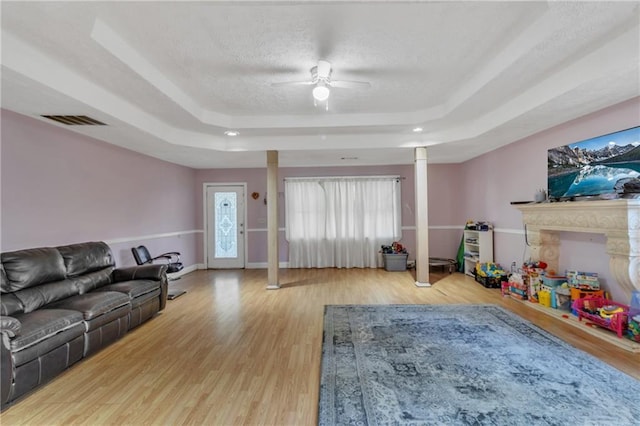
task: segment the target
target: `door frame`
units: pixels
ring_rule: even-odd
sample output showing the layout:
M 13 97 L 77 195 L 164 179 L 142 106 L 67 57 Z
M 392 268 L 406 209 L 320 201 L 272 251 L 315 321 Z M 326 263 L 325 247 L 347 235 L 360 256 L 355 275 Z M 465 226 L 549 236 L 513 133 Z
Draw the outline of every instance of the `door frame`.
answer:
M 244 243 L 243 264 L 242 269 L 246 269 L 248 252 L 247 235 L 247 225 L 246 221 L 247 217 L 247 182 L 203 182 L 203 220 L 204 236 L 203 240 L 204 252 L 204 265 L 205 269 L 209 269 L 208 245 L 209 229 L 208 221 L 209 207 L 207 197 L 207 189 L 209 188 L 235 186 L 242 186 L 244 195 L 243 200 L 244 208 L 242 212 L 244 227 L 243 237 Z

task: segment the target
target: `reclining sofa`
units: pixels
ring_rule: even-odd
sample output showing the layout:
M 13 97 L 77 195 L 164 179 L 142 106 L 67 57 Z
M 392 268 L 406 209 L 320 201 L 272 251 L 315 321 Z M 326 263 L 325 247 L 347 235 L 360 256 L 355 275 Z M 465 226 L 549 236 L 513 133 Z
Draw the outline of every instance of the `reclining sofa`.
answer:
M 129 330 L 148 320 L 166 306 L 168 284 L 165 265 L 147 265 L 117 269 L 109 246 L 103 242 L 89 242 L 58 247 L 34 248 L 0 254 L 0 332 L 2 340 L 0 347 L 0 407 L 4 408 L 21 396 L 47 382 L 73 364 L 117 340 Z

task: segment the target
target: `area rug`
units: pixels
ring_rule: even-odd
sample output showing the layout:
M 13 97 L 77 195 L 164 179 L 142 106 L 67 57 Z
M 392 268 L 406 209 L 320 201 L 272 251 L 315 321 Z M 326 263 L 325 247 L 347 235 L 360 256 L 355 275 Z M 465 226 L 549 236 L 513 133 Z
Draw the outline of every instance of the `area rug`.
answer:
M 326 306 L 325 312 L 319 414 L 319 425 L 628 425 L 640 425 L 640 382 L 593 357 L 574 348 L 506 310 L 494 305 L 351 305 L 347 306 Z

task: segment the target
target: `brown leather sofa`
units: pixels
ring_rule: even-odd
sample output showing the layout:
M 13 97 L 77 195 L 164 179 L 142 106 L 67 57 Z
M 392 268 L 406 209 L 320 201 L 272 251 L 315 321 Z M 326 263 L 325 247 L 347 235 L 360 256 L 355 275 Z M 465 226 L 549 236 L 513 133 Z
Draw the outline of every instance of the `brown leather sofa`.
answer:
M 21 396 L 47 382 L 73 364 L 117 340 L 128 331 L 149 319 L 166 306 L 168 282 L 165 265 L 146 265 L 116 269 L 112 253 L 108 245 L 103 242 L 88 242 L 68 246 L 36 248 L 0 254 L 0 331 L 2 340 L 0 347 L 0 406 L 3 408 Z

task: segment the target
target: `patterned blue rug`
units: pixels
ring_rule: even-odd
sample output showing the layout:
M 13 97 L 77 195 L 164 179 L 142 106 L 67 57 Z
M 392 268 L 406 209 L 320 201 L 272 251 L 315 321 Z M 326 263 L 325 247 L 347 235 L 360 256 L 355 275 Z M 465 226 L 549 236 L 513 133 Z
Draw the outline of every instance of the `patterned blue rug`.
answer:
M 635 379 L 572 347 L 506 310 L 494 305 L 401 305 L 327 306 L 325 312 L 319 415 L 319 425 L 640 425 L 640 381 Z

